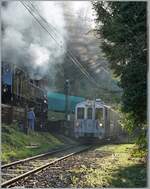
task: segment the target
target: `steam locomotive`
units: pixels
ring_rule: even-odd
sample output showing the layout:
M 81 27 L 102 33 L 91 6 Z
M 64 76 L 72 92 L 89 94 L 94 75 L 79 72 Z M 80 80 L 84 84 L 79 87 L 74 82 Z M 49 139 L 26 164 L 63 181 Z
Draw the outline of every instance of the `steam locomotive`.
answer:
M 34 107 L 34 111 L 37 119 L 37 124 L 38 126 L 42 124 L 44 126 L 47 120 L 48 104 L 47 94 L 46 90 L 39 86 L 39 83 L 42 81 L 36 80 L 32 80 L 25 69 L 24 69 L 20 67 L 9 63 L 3 62 L 2 63 L 2 104 L 5 104 L 17 107 L 21 107 L 25 108 Z

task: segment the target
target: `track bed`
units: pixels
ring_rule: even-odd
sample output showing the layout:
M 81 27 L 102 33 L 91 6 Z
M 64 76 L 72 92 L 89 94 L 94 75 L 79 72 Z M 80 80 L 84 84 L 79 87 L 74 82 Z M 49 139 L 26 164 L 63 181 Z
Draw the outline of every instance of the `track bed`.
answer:
M 43 169 L 48 166 L 53 164 L 56 162 L 66 158 L 74 154 L 87 149 L 89 147 L 82 145 L 78 146 L 70 146 L 64 149 L 44 154 L 39 155 L 34 157 L 29 158 L 15 162 L 2 166 L 2 182 L 1 186 L 4 187 L 10 187 L 12 183 L 13 185 L 15 182 L 15 186 L 19 180 L 24 178 Z
M 77 154 L 68 155 L 67 158 L 63 158 L 55 162 L 44 169 L 28 176 L 11 185 L 10 187 L 16 187 L 16 186 L 28 188 L 48 188 L 52 187 L 59 188 L 68 188 L 72 187 L 83 188 L 92 188 L 99 187 L 97 188 L 106 187 L 146 187 L 146 164 L 142 162 L 139 158 L 132 158 L 130 154 L 133 149 L 133 144 L 120 144 L 110 145 L 106 145 L 94 146 L 87 150 L 83 152 L 79 150 Z

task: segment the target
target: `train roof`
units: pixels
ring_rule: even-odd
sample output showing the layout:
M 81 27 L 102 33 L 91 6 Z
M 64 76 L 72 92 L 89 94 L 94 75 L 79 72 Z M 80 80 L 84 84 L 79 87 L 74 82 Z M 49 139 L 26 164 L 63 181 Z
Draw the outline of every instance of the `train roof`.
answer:
M 100 101 L 88 100 L 84 100 L 86 101 L 81 102 L 76 105 L 76 107 L 81 107 L 90 106 L 94 105 L 94 101 L 95 102 L 95 106 L 98 107 L 104 107 L 105 106 L 104 102 Z
M 112 109 L 110 110 L 114 111 L 111 107 L 111 106 L 106 105 L 104 102 L 99 99 L 96 99 L 95 102 L 95 106 L 96 108 L 101 107 L 106 107 L 108 109 Z M 85 107 L 89 105 L 90 107 L 93 103 L 94 105 L 94 100 L 87 100 L 83 101 L 77 104 L 76 107 Z

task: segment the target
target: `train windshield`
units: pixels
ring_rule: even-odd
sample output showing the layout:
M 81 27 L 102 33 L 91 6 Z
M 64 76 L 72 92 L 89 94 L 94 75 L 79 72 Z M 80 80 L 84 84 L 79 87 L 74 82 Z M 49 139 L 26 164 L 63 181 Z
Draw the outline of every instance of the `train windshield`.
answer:
M 102 121 L 103 119 L 103 109 L 101 108 L 96 108 L 95 117 L 96 120 Z
M 87 119 L 92 119 L 92 108 L 88 108 L 87 111 Z
M 84 108 L 77 108 L 77 119 L 84 119 Z

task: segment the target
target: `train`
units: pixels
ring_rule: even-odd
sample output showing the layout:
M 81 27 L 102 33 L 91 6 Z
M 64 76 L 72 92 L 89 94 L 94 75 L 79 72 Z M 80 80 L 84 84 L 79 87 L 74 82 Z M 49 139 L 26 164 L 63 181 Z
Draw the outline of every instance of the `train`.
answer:
M 28 73 L 26 69 L 17 65 L 14 65 L 10 63 L 6 62 L 2 62 L 2 77 L 1 81 L 2 85 L 2 104 L 16 107 L 20 107 L 25 109 L 27 108 L 34 107 L 34 111 L 37 119 L 36 120 L 37 126 L 43 125 L 43 127 L 46 123 L 48 110 L 48 103 L 47 92 L 42 86 L 40 87 L 39 83 L 43 80 L 34 80 L 30 78 Z
M 52 105 L 57 103 L 57 109 L 61 104 L 58 100 L 54 103 L 54 99 L 51 97 L 48 98 L 48 92 L 44 89 L 42 81 L 33 79 L 30 78 L 28 73 L 25 68 L 14 65 L 6 62 L 2 62 L 2 102 L 5 106 L 2 110 L 2 115 L 5 111 L 3 110 L 6 109 L 8 105 L 13 106 L 16 111 L 21 112 L 18 116 L 18 121 L 25 121 L 26 117 L 26 109 L 31 108 L 29 107 L 34 107 L 34 111 L 36 116 L 36 128 L 43 127 L 47 125 L 48 117 L 48 104 Z M 116 138 L 121 129 L 119 122 L 119 117 L 118 113 L 99 99 L 93 100 L 86 100 L 80 97 L 80 102 L 76 104 L 74 114 L 74 120 L 71 120 L 69 125 L 65 126 L 67 121 L 63 120 L 63 128 L 67 128 L 73 134 L 76 139 L 97 139 L 112 138 Z M 11 107 L 6 119 L 10 117 Z M 52 95 L 56 97 L 56 94 Z M 20 109 L 17 108 L 20 107 Z
M 121 129 L 119 120 L 119 116 L 117 112 L 113 110 L 110 106 L 108 106 L 103 102 L 99 99 L 95 100 L 86 100 L 82 102 L 77 104 L 75 108 L 75 112 L 74 129 L 74 135 L 76 139 L 97 139 L 101 140 L 106 139 L 114 139 L 118 137 L 118 135 L 121 131 Z

